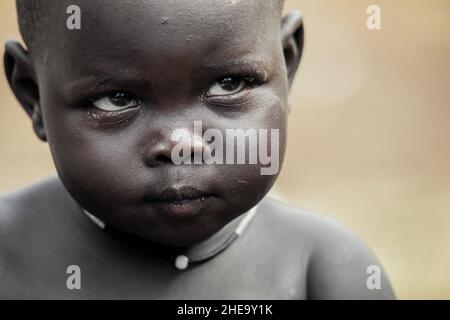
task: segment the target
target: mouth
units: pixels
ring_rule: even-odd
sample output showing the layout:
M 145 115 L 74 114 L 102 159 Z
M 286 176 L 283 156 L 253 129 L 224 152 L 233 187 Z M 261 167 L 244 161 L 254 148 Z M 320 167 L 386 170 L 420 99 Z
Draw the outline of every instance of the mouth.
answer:
M 155 207 L 159 208 L 169 215 L 177 217 L 186 217 L 196 215 L 203 209 L 206 209 L 216 197 L 214 194 L 191 187 L 179 187 L 175 188 L 170 188 L 166 189 L 161 193 L 155 197 L 149 199 L 149 202 Z

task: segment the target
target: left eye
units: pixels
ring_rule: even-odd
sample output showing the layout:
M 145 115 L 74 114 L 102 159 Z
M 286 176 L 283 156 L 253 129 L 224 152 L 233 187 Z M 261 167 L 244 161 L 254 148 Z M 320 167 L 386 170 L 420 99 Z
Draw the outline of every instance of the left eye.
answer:
M 126 93 L 122 93 L 118 92 L 119 93 L 114 93 L 100 98 L 94 101 L 93 100 L 93 105 L 97 108 L 104 111 L 110 111 L 108 112 L 118 111 L 139 106 L 141 102 L 132 96 Z
M 215 82 L 208 91 L 207 96 L 226 96 L 235 94 L 243 90 L 247 85 L 247 81 L 241 78 L 233 77 L 227 77 Z

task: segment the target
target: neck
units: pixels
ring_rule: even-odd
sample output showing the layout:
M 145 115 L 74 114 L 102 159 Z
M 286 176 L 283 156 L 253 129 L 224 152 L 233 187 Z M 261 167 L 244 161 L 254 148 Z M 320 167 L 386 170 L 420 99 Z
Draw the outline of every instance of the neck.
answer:
M 228 248 L 239 236 L 244 230 L 253 217 L 256 211 L 256 206 L 249 211 L 241 215 L 230 222 L 217 232 L 205 240 L 191 246 L 182 248 L 178 247 L 171 247 L 153 243 L 149 247 L 149 242 L 109 227 L 102 221 L 83 209 L 82 210 L 99 228 L 107 231 L 113 235 L 117 236 L 127 241 L 132 241 L 134 245 L 142 246 L 147 250 L 151 249 L 157 252 L 175 262 L 175 267 L 181 270 L 186 269 L 189 263 L 195 263 L 204 261 L 212 258 Z

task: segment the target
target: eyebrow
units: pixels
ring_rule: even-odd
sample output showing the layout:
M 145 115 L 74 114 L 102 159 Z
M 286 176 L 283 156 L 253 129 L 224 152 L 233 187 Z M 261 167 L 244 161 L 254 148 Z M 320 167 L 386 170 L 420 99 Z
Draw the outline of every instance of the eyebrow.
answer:
M 81 76 L 64 84 L 62 88 L 63 96 L 68 97 L 78 95 L 77 93 L 82 92 L 86 95 L 92 95 L 102 91 L 112 90 L 123 87 L 133 87 L 143 90 L 150 90 L 152 86 L 151 82 L 143 77 L 136 73 L 117 72 L 117 76 L 106 75 L 104 76 L 98 76 L 91 74 L 85 76 Z M 198 75 L 207 77 L 212 74 L 218 77 L 228 75 L 235 73 L 248 73 L 260 81 L 265 81 L 269 78 L 270 70 L 269 65 L 265 60 L 257 58 L 238 58 L 222 63 L 211 63 L 203 64 L 198 67 Z
M 265 60 L 261 59 L 249 58 L 238 58 L 224 63 L 208 64 L 202 65 L 201 69 L 208 73 L 215 73 L 219 74 L 225 72 L 232 72 L 230 73 L 239 72 L 250 72 L 255 73 L 259 80 L 266 81 L 269 76 L 270 70 L 269 64 Z
M 115 88 L 119 88 L 123 86 L 132 86 L 135 88 L 149 89 L 151 85 L 149 81 L 141 77 L 131 76 L 124 76 L 121 73 L 120 77 L 99 77 L 91 75 L 81 77 L 64 84 L 63 89 L 64 94 L 69 96 L 74 93 L 82 91 L 88 93 L 96 93 L 103 90 L 107 91 L 109 89 Z

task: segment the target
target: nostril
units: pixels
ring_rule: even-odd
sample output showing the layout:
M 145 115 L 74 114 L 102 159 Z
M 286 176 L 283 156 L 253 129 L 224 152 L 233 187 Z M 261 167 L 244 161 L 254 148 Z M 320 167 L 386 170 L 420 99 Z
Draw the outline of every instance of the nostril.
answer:
M 171 158 L 170 158 L 165 155 L 158 155 L 155 160 L 157 161 L 155 162 L 164 163 L 170 163 L 172 162 Z
M 157 167 L 164 164 L 168 164 L 172 163 L 171 156 L 171 151 L 170 146 L 169 144 L 161 143 L 154 143 L 156 144 L 151 144 L 147 149 L 144 155 L 146 164 L 151 167 Z
M 173 164 L 177 165 L 184 164 L 203 164 L 204 162 L 203 156 L 206 145 L 202 137 L 196 136 L 192 137 L 190 133 L 183 135 L 181 140 L 168 140 L 162 139 L 159 141 L 151 141 L 148 146 L 144 154 L 146 164 L 151 167 L 157 167 L 166 164 Z

